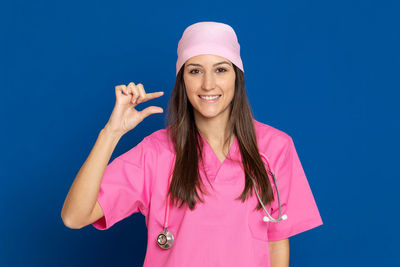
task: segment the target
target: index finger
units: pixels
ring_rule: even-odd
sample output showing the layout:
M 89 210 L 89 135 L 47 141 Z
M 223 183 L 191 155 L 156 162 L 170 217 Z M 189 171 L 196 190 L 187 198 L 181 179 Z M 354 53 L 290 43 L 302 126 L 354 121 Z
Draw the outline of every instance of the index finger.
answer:
M 146 93 L 146 95 L 142 102 L 143 102 L 159 97 L 163 95 L 165 93 L 162 91 L 158 92 L 150 93 Z

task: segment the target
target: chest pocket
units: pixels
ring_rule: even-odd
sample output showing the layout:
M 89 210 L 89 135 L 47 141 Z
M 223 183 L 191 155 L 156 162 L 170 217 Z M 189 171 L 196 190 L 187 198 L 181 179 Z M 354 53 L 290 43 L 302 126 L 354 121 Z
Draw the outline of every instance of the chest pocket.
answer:
M 258 203 L 258 199 L 256 195 L 254 193 L 253 196 L 249 198 L 247 202 L 248 214 L 248 226 L 252 237 L 259 240 L 267 242 L 268 240 L 268 230 L 269 224 L 272 222 L 265 222 L 264 223 L 263 218 L 266 214 L 264 209 L 262 207 L 259 211 L 255 209 Z M 268 205 L 266 205 L 267 210 L 270 211 Z

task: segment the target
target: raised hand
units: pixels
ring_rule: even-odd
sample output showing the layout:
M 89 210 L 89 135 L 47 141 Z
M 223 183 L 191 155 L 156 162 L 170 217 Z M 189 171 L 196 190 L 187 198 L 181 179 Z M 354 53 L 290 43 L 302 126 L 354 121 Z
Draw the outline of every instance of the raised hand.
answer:
M 136 110 L 135 107 L 139 104 L 161 96 L 165 93 L 163 91 L 151 93 L 146 93 L 142 84 L 138 83 L 136 86 L 134 82 L 129 82 L 128 86 L 122 85 L 115 86 L 116 102 L 115 106 L 109 119 L 106 126 L 110 131 L 116 134 L 123 135 L 137 126 L 143 119 L 152 114 L 157 113 L 163 113 L 163 108 L 155 106 L 150 106 L 146 108 L 141 111 Z

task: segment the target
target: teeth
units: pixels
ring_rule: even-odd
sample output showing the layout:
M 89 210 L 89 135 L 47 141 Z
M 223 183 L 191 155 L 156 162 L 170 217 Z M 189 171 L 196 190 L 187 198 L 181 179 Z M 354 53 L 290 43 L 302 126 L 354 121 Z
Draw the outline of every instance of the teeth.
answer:
M 201 98 L 207 100 L 211 100 L 215 99 L 219 97 L 219 95 L 217 96 L 211 96 L 213 97 L 209 96 L 200 96 Z

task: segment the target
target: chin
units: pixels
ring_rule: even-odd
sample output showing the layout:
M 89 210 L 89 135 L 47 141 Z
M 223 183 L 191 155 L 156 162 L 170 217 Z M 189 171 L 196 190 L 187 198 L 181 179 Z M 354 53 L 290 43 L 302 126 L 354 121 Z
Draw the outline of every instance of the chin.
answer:
M 202 112 L 197 112 L 200 116 L 204 118 L 211 119 L 219 116 L 220 114 L 221 116 L 220 112 L 210 112 L 206 113 Z
M 212 119 L 218 116 L 219 115 L 203 115 L 201 116 L 207 119 Z

